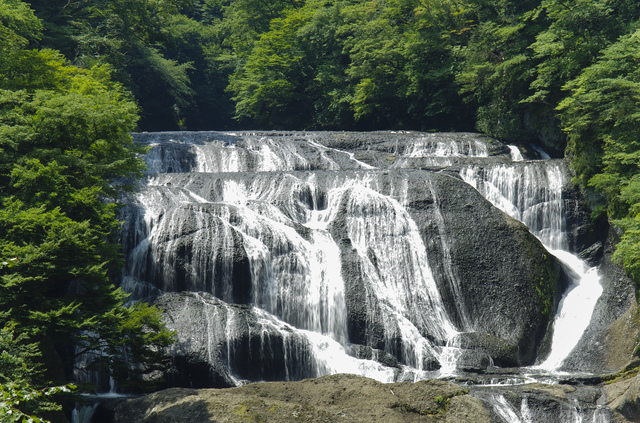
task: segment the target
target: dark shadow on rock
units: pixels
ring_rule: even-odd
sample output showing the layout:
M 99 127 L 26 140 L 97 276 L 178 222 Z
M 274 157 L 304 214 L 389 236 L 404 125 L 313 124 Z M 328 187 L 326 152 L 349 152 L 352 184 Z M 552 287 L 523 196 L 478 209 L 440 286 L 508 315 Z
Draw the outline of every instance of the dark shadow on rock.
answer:
M 206 402 L 199 398 L 195 390 L 176 388 L 120 402 L 115 406 L 113 423 L 163 423 L 186 422 L 205 422 L 214 421 L 207 408 Z

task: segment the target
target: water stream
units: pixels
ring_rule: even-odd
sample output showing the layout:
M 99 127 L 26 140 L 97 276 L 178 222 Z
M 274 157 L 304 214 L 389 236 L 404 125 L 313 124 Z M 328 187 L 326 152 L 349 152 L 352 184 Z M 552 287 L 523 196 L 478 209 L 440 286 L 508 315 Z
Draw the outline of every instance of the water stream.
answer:
M 558 306 L 558 311 L 554 319 L 551 352 L 547 358 L 535 367 L 551 372 L 559 370 L 563 362 L 577 344 L 589 324 L 596 302 L 602 293 L 599 273 L 597 268 L 589 266 L 575 254 L 568 251 L 568 245 L 564 215 L 564 201 L 562 197 L 562 190 L 567 181 L 567 176 L 558 161 L 547 160 L 522 163 L 516 165 L 500 165 L 489 168 L 468 167 L 461 171 L 461 176 L 496 206 L 511 216 L 523 222 L 548 250 L 563 262 L 569 271 L 571 281 Z
M 551 250 L 553 254 L 560 258 L 571 271 L 573 282 L 561 299 L 553 325 L 553 332 L 550 355 L 536 367 L 551 372 L 560 369 L 564 361 L 578 343 L 589 324 L 595 305 L 603 290 L 601 285 L 599 272 L 596 267 L 590 267 L 577 256 L 561 250 Z
M 386 382 L 460 376 L 460 366 L 491 366 L 493 356 L 473 348 L 478 337 L 533 349 L 523 332 L 529 324 L 501 315 L 502 305 L 486 310 L 477 308 L 476 282 L 468 266 L 479 266 L 477 276 L 500 281 L 505 290 L 525 281 L 506 278 L 473 250 L 465 251 L 466 235 L 451 231 L 452 213 L 463 219 L 477 212 L 476 225 L 492 237 L 487 221 L 504 221 L 496 208 L 525 224 L 546 249 L 564 263 L 572 279 L 557 308 L 550 355 L 537 358 L 536 371 L 552 375 L 559 370 L 588 325 L 595 304 L 602 290 L 597 269 L 589 267 L 570 250 L 562 189 L 569 183 L 563 162 L 556 160 L 529 160 L 514 146 L 506 146 L 475 134 L 223 133 L 138 134 L 135 141 L 152 146 L 146 156 L 149 171 L 139 193 L 128 200 L 123 231 L 126 264 L 120 285 L 136 299 L 160 297 L 179 336 L 172 354 L 189 354 L 209 364 L 216 380 L 231 386 L 257 380 L 291 380 L 337 373 L 354 373 Z M 492 393 L 480 397 L 495 406 L 494 413 L 507 422 L 532 421 L 535 411 L 525 398 L 519 406 L 501 394 Z M 494 262 L 508 270 L 507 257 Z M 593 408 L 581 414 L 595 417 Z M 474 232 L 473 220 L 465 227 Z M 516 230 L 508 222 L 505 231 Z

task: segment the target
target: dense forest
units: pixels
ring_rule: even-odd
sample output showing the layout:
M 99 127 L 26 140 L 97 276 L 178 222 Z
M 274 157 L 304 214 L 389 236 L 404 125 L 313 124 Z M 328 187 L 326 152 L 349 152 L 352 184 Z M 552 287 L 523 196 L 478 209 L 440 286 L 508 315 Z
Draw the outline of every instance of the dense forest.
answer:
M 121 266 L 117 235 L 118 196 L 144 168 L 128 133 L 142 131 L 257 128 L 261 129 L 479 131 L 508 142 L 541 145 L 554 156 L 566 156 L 593 209 L 594 218 L 606 214 L 623 235 L 614 256 L 637 282 L 640 275 L 640 3 L 633 0 L 0 0 L 0 325 L 0 392 L 8 399 L 0 404 L 14 416 L 45 415 L 63 400 L 76 355 L 99 351 L 93 365 L 126 382 L 163 364 L 157 348 L 171 342 L 171 335 L 161 326 L 159 310 L 143 305 L 125 307 L 126 295 L 112 285 L 109 276 Z M 133 367 L 122 359 L 122 350 L 146 365 Z

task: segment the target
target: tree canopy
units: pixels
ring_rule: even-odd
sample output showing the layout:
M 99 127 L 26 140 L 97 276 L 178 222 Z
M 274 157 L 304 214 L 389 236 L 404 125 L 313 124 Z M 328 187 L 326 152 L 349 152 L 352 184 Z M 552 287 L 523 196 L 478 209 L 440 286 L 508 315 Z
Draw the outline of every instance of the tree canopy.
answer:
M 304 129 L 363 129 L 478 130 L 503 139 L 541 143 L 561 154 L 563 138 L 555 108 L 569 93 L 562 88 L 596 60 L 604 49 L 629 31 L 640 15 L 640 6 L 630 0 L 291 0 L 265 1 L 246 0 L 77 1 L 29 1 L 42 23 L 41 45 L 59 50 L 73 63 L 87 69 L 98 63 L 108 63 L 116 80 L 133 93 L 141 112 L 141 130 L 257 128 Z
M 16 0 L 0 0 L 0 187 L 0 324 L 3 328 L 1 341 L 8 360 L 0 375 L 0 389 L 12 398 L 30 397 L 14 403 L 4 401 L 2 406 L 15 408 L 13 416 L 55 410 L 52 400 L 43 400 L 50 389 L 70 382 L 78 355 L 93 352 L 97 357 L 86 371 L 98 370 L 119 378 L 123 383 L 140 381 L 135 374 L 153 371 L 162 364 L 161 348 L 171 343 L 172 335 L 161 323 L 159 310 L 142 304 L 125 308 L 126 294 L 112 285 L 109 272 L 118 270 L 121 261 L 118 235 L 117 198 L 134 177 L 140 176 L 143 164 L 138 156 L 143 150 L 134 144 L 130 134 L 137 122 L 138 105 L 120 84 L 112 81 L 110 66 L 97 63 L 88 68 L 74 66 L 57 50 L 34 47 L 41 38 L 43 26 L 26 4 Z M 26 363 L 36 363 L 42 370 L 25 373 Z
M 558 105 L 563 128 L 568 137 L 568 153 L 571 157 L 577 180 L 586 190 L 591 188 L 604 195 L 604 200 L 598 204 L 597 212 L 607 212 L 617 225 L 625 230 L 614 257 L 623 264 L 636 281 L 640 281 L 640 140 L 638 136 L 640 121 L 640 29 L 636 29 L 631 33 L 623 36 L 603 50 L 599 59 L 564 86 L 572 93 Z

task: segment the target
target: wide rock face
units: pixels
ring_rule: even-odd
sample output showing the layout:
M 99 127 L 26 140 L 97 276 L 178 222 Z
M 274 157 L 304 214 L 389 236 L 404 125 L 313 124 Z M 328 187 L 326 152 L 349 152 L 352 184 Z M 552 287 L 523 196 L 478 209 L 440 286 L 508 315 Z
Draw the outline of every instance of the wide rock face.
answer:
M 434 380 L 411 383 L 382 384 L 373 380 L 351 375 L 334 375 L 300 382 L 277 382 L 254 384 L 231 389 L 213 390 L 171 389 L 140 398 L 121 402 L 115 409 L 115 422 L 166 423 L 180 421 L 214 421 L 237 422 L 255 421 L 294 422 L 386 422 L 390 423 L 411 422 L 423 422 L 490 423 L 490 413 L 480 400 L 467 394 L 467 390 L 448 382 Z
M 434 245 L 444 237 L 443 249 L 431 248 L 435 263 L 444 263 L 447 259 L 444 244 L 448 244 L 451 266 L 448 283 L 440 286 L 440 293 L 456 306 L 459 324 L 467 332 L 456 336 L 461 340 L 467 339 L 468 348 L 482 349 L 492 357 L 496 365 L 510 367 L 529 364 L 535 360 L 539 343 L 547 328 L 547 324 L 555 314 L 558 301 L 568 282 L 564 269 L 553 255 L 549 254 L 523 224 L 498 211 L 488 201 L 483 201 L 475 191 L 459 184 L 457 180 L 445 179 L 434 191 L 442 219 L 440 227 L 446 227 L 448 232 L 430 235 L 428 245 Z M 469 342 L 472 338 L 479 339 L 478 333 L 484 334 L 482 343 Z M 436 255 L 441 252 L 445 254 L 441 258 Z
M 167 375 L 169 385 L 197 388 L 235 386 L 240 379 L 257 380 L 297 380 L 314 376 L 318 373 L 309 343 L 306 338 L 296 333 L 288 325 L 278 321 L 268 314 L 248 306 L 228 304 L 208 294 L 183 292 L 161 295 L 154 303 L 164 311 L 167 325 L 177 331 L 177 341 L 173 347 L 173 371 Z
M 532 384 L 517 386 L 463 388 L 451 382 L 431 379 L 410 383 L 405 382 L 385 384 L 358 376 L 341 374 L 294 382 L 279 382 L 257 383 L 230 389 L 197 389 L 174 388 L 133 399 L 106 400 L 99 405 L 96 414 L 110 415 L 109 422 L 167 423 L 181 421 L 216 421 L 235 422 L 258 421 L 293 422 L 399 422 L 501 423 L 507 421 L 556 422 L 589 421 L 636 421 L 628 402 L 613 405 L 629 419 L 611 420 L 619 416 L 600 404 L 604 398 L 599 388 L 587 386 Z
M 234 386 L 243 381 L 292 380 L 341 372 L 356 373 L 384 381 L 414 380 L 453 372 L 460 356 L 459 369 L 480 372 L 489 365 L 513 366 L 534 363 L 567 281 L 563 268 L 523 224 L 497 209 L 478 192 L 486 187 L 490 171 L 479 172 L 479 166 L 500 170 L 511 162 L 506 145 L 471 134 L 311 133 L 168 133 L 136 135 L 137 141 L 153 146 L 147 156 L 150 172 L 138 195 L 131 197 L 125 210 L 123 235 L 127 265 L 120 284 L 136 298 L 156 298 L 170 328 L 178 330 L 178 341 L 173 348 L 174 369 L 168 376 L 170 385 L 187 387 Z M 548 172 L 542 162 L 521 165 L 522 173 Z M 547 235 L 555 230 L 541 219 L 535 230 Z M 551 172 L 561 173 L 562 164 L 554 161 Z

